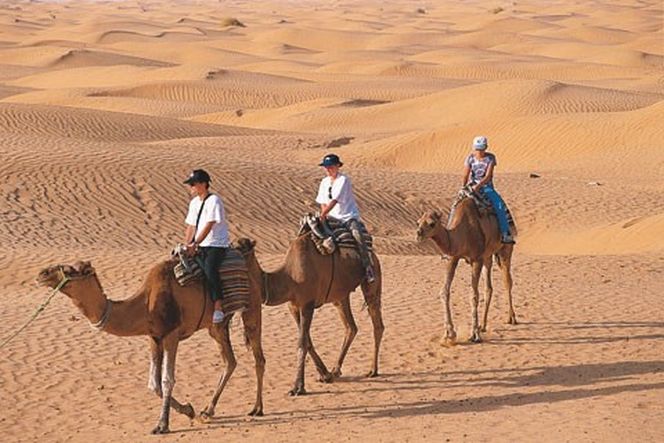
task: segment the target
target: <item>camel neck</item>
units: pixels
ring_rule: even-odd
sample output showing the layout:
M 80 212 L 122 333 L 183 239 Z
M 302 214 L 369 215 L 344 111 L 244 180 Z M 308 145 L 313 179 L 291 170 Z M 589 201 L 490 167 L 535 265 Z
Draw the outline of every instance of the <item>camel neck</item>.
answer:
M 111 311 L 103 331 L 116 336 L 131 336 L 146 335 L 149 333 L 147 321 L 147 302 L 141 293 L 124 300 L 118 301 L 111 301 L 112 306 Z
M 98 281 L 87 283 L 80 283 L 78 287 L 75 282 L 70 282 L 71 288 L 65 288 L 73 302 L 76 306 L 92 325 L 98 325 L 97 328 L 112 335 L 123 336 L 146 335 L 148 330 L 146 320 L 146 300 L 142 293 L 137 294 L 125 300 L 108 302 Z
M 452 256 L 454 255 L 453 247 L 449 230 L 442 226 L 440 226 L 437 232 L 432 238 L 438 247 L 444 254 Z
M 291 300 L 289 288 L 293 288 L 293 280 L 286 270 L 284 265 L 274 272 L 267 272 L 263 271 L 265 288 L 264 289 L 268 305 L 279 305 L 287 302 Z

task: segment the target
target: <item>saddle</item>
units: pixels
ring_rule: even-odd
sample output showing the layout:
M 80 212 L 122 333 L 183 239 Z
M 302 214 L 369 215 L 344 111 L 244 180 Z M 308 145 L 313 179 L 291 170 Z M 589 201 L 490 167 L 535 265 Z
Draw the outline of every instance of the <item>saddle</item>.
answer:
M 348 226 L 342 221 L 331 219 L 321 220 L 319 216 L 311 213 L 308 213 L 301 218 L 298 236 L 306 233 L 310 233 L 310 237 L 316 246 L 317 250 L 323 255 L 329 255 L 335 252 L 336 248 L 345 248 L 358 250 L 358 246 Z M 362 222 L 359 222 L 363 242 L 370 255 L 373 249 L 373 240 L 366 227 Z
M 232 246 L 227 249 L 218 272 L 222 290 L 222 309 L 225 314 L 246 310 L 249 305 L 250 294 L 248 269 L 243 254 L 236 248 Z M 189 257 L 186 253 L 186 247 L 179 243 L 170 254 L 174 262 L 173 270 L 176 280 L 180 286 L 187 286 L 197 282 L 202 282 L 204 276 L 203 271 L 195 257 Z
M 490 201 L 483 195 L 473 191 L 471 185 L 467 185 L 459 190 L 451 206 L 448 218 L 448 228 L 452 220 L 457 205 L 463 200 L 470 197 L 475 203 L 481 215 L 495 215 L 496 213 Z M 507 217 L 511 232 L 513 236 L 516 236 L 517 231 L 515 222 L 509 207 L 505 204 Z

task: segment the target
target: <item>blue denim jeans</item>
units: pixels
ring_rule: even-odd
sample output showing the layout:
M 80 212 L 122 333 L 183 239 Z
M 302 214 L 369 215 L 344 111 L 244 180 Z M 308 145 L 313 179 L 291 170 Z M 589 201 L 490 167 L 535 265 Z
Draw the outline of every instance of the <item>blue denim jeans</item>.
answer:
M 480 190 L 481 193 L 488 198 L 492 205 L 495 210 L 497 216 L 499 227 L 501 234 L 509 234 L 509 226 L 506 211 L 506 207 L 504 202 L 500 195 L 497 193 L 493 187 L 489 185 L 484 185 Z

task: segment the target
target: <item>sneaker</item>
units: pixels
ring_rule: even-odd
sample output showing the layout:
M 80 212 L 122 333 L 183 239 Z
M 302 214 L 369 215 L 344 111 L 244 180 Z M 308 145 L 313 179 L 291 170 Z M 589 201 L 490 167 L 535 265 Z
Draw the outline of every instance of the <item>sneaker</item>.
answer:
M 509 234 L 502 234 L 501 237 L 501 242 L 504 244 L 514 244 L 515 242 L 511 234 L 507 233 Z
M 372 268 L 370 267 L 368 267 L 365 272 L 365 276 L 368 283 L 373 283 L 375 280 L 375 276 Z
M 215 324 L 221 323 L 224 319 L 224 313 L 220 310 L 215 310 L 213 314 L 213 318 L 212 322 Z

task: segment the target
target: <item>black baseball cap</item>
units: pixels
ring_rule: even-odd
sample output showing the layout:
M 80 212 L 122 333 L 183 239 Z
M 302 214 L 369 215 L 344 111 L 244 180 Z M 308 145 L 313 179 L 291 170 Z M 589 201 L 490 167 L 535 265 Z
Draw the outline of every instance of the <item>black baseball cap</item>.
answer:
M 340 160 L 340 158 L 335 154 L 327 154 L 323 159 L 319 166 L 334 166 L 336 165 L 341 167 L 343 164 Z
M 210 175 L 206 171 L 202 169 L 194 169 L 191 173 L 183 183 L 191 185 L 197 183 L 210 183 L 211 181 Z

